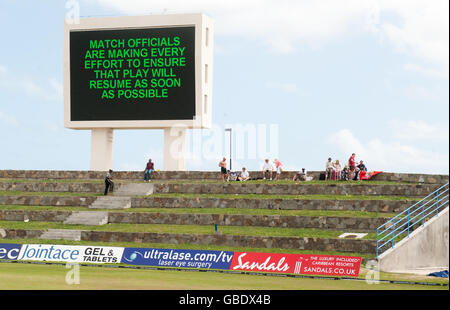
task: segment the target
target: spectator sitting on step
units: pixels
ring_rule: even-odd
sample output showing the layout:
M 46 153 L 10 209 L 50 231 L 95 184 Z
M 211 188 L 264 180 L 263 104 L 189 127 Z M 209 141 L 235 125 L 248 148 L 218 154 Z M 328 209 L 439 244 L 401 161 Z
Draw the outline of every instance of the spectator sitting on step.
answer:
M 250 179 L 249 173 L 248 172 L 245 167 L 243 167 L 241 172 L 238 178 L 238 181 L 246 181 Z
M 343 170 L 342 170 L 340 179 L 343 180 L 348 180 L 349 171 L 349 167 L 350 166 L 346 165 Z
M 341 171 L 342 169 L 339 160 L 336 160 L 333 164 L 333 169 L 334 167 L 333 174 L 333 180 L 340 180 L 341 178 Z
M 333 163 L 331 158 L 328 158 L 328 161 L 326 162 L 325 173 L 325 180 L 331 180 L 332 176 L 332 175 L 334 172 L 334 168 Z
M 356 167 L 356 171 L 355 175 L 354 180 L 360 180 L 361 178 L 361 174 L 365 175 L 367 171 L 367 169 L 362 160 L 361 160 L 359 164 Z
M 362 160 L 361 160 L 358 166 L 357 166 L 361 172 L 361 170 L 363 170 L 367 172 L 367 169 L 365 165 Z
M 268 172 L 270 176 L 270 180 L 272 180 L 273 168 L 272 164 L 269 161 L 269 159 L 265 159 L 265 162 L 263 166 L 262 172 L 263 176 L 263 180 L 266 180 L 266 175 Z
M 107 195 L 108 191 L 113 192 L 114 190 L 114 184 L 112 180 L 112 176 L 113 170 L 111 169 L 110 168 L 105 177 L 105 188 L 104 195 Z
M 306 181 L 306 172 L 305 168 L 302 168 L 302 170 L 295 174 L 293 178 L 293 181 L 299 180 L 300 181 Z
M 150 158 L 147 164 L 146 163 L 146 168 L 144 172 L 144 181 L 148 181 L 149 182 L 151 181 L 152 173 L 154 170 L 154 164 Z

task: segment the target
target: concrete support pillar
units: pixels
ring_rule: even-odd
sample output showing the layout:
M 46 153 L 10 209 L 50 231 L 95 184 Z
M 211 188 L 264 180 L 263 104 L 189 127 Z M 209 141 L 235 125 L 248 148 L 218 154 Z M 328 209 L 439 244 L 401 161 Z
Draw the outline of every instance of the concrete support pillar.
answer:
M 409 270 L 412 274 L 413 270 L 422 269 L 432 269 L 438 267 L 444 269 L 448 269 L 449 263 L 449 208 L 447 207 L 437 215 L 429 220 L 423 225 L 411 233 L 409 237 L 405 237 L 392 248 L 384 252 L 378 257 L 379 267 L 380 271 L 389 272 L 404 272 Z
M 163 169 L 166 171 L 185 171 L 186 134 L 186 127 L 171 127 L 164 129 L 164 159 Z M 95 171 L 105 171 L 112 169 L 113 155 L 113 129 L 109 128 L 97 128 L 91 130 L 91 165 L 90 170 Z
M 185 171 L 185 162 L 186 140 L 186 127 L 171 127 L 164 129 L 164 146 L 163 169 L 166 171 Z
M 113 153 L 113 129 L 109 128 L 96 128 L 91 130 L 91 165 L 90 170 L 95 171 L 106 171 L 112 169 Z

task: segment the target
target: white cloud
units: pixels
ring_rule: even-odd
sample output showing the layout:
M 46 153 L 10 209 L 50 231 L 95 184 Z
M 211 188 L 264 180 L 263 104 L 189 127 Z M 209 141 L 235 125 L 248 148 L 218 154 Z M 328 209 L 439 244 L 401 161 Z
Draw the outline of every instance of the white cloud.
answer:
M 411 120 L 407 121 L 395 120 L 390 120 L 389 125 L 392 129 L 393 134 L 395 138 L 410 141 L 424 141 L 439 142 L 448 144 L 449 138 L 449 127 L 447 123 L 446 125 L 440 124 L 430 124 L 426 122 L 419 120 Z
M 386 143 L 380 139 L 373 139 L 366 142 L 362 142 L 357 138 L 353 134 L 349 129 L 343 129 L 329 136 L 329 142 L 340 150 L 344 154 L 350 154 L 355 152 L 358 160 L 364 160 L 370 170 L 384 171 L 389 172 L 422 173 L 448 174 L 449 168 L 449 158 L 448 154 L 443 154 L 409 145 L 400 143 Z
M 427 68 L 423 66 L 415 64 L 408 63 L 403 66 L 403 67 L 406 71 L 416 73 L 418 73 L 428 77 L 437 78 L 448 78 L 449 77 L 448 70 L 443 70 L 443 68 L 441 68 L 441 70 L 434 68 Z
M 280 90 L 287 93 L 295 93 L 299 90 L 296 84 L 294 83 L 284 83 L 270 82 L 266 82 L 265 85 L 268 88 L 273 89 Z
M 17 74 L 14 74 L 4 66 L 0 65 L 0 88 L 11 89 L 18 90 L 29 96 L 40 98 L 49 101 L 53 101 L 62 100 L 63 90 L 62 83 L 56 79 L 52 78 L 44 82 L 40 80 L 26 76 L 21 76 Z
M 15 116 L 0 111 L 0 124 L 2 123 L 7 125 L 9 126 L 18 127 L 19 123 L 19 122 Z
M 44 128 L 50 132 L 59 134 L 63 134 L 65 132 L 64 127 L 62 124 L 62 122 L 59 122 L 51 120 L 44 120 L 43 123 Z
M 395 12 L 401 20 L 401 23 L 397 25 L 390 22 L 381 23 L 379 27 L 383 33 L 395 46 L 398 51 L 404 53 L 412 52 L 417 56 L 440 66 L 440 71 L 448 76 L 449 54 L 449 4 L 448 0 L 436 0 L 432 1 L 420 0 L 408 1 L 406 5 L 404 0 L 380 0 L 378 3 L 383 10 Z
M 411 84 L 399 89 L 399 91 L 404 97 L 409 99 L 412 102 L 416 100 L 420 100 L 428 102 L 438 102 L 442 103 L 447 104 L 448 98 L 448 89 L 443 88 L 443 86 L 436 84 L 428 86 L 424 86 L 420 84 Z
M 238 0 L 218 1 L 196 0 L 192 1 L 178 0 L 157 0 L 153 1 L 143 0 L 131 0 L 127 1 L 113 0 L 96 0 L 102 5 L 113 8 L 125 14 L 134 15 L 171 13 L 194 13 L 203 12 L 215 18 L 215 30 L 217 34 L 226 35 L 241 36 L 260 40 L 280 52 L 291 52 L 296 49 L 296 40 L 301 40 L 312 46 L 319 44 L 323 40 L 352 29 L 353 19 L 363 15 L 366 8 L 365 4 L 361 5 L 361 0 L 348 0 L 343 5 L 341 1 L 323 0 L 319 2 L 284 0 Z
M 62 84 L 54 79 L 50 79 L 45 83 L 39 83 L 33 79 L 28 77 L 22 78 L 19 77 L 9 83 L 12 87 L 21 88 L 30 96 L 33 96 L 41 98 L 45 100 L 51 101 L 62 100 Z
M 193 0 L 189 1 L 181 0 L 96 0 L 101 4 L 128 15 L 158 14 L 167 13 L 206 13 L 215 19 L 215 30 L 217 34 L 237 36 L 260 40 L 277 52 L 289 53 L 301 48 L 314 48 L 345 35 L 359 33 L 371 33 L 380 38 L 380 42 L 390 41 L 398 52 L 414 55 L 437 66 L 440 75 L 448 76 L 449 30 L 449 0 L 378 0 L 323 0 L 319 1 L 299 0 L 229 0 L 225 1 Z M 395 18 L 386 18 L 387 15 Z

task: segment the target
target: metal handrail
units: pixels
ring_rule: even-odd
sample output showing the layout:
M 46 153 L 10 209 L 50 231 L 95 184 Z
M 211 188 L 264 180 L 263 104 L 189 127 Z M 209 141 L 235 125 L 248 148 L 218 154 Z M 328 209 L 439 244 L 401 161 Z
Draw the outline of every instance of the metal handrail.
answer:
M 397 218 L 405 219 L 408 217 L 401 217 L 402 214 L 408 212 L 420 203 L 422 203 L 421 207 L 423 208 L 432 202 L 434 201 L 430 200 L 426 201 L 428 202 L 424 202 L 426 198 L 428 198 L 430 197 L 437 192 L 442 189 L 445 185 L 443 186 L 431 194 L 430 194 L 410 207 L 407 209 L 406 209 L 391 219 L 386 223 L 380 226 L 381 227 L 385 225 L 390 222 L 394 222 Z M 417 210 L 412 211 L 413 213 L 420 209 L 415 209 Z M 448 188 L 443 192 L 448 192 Z M 448 197 L 448 195 L 447 194 L 444 198 Z M 431 207 L 429 207 L 425 210 L 427 210 Z M 384 232 L 384 231 L 380 233 L 380 234 Z M 449 183 L 445 184 L 448 185 L 448 184 Z
M 430 206 L 425 209 L 424 206 L 428 204 L 430 202 L 428 202 L 422 205 L 422 213 L 415 215 L 411 218 L 411 211 L 409 214 L 409 218 L 408 222 L 409 222 L 419 216 L 421 216 L 421 219 L 409 225 L 413 225 L 419 222 L 419 221 L 423 221 L 423 217 L 424 217 L 428 216 L 431 212 L 427 213 L 425 212 L 432 208 L 435 209 L 435 205 L 435 204 Z M 407 219 L 407 217 L 403 217 L 399 219 L 396 223 L 395 220 L 398 216 L 396 216 L 388 221 L 388 222 L 380 226 L 379 228 L 391 222 L 393 224 L 392 225 L 396 224 L 398 225 L 402 220 Z M 388 230 L 391 231 L 391 227 L 387 228 L 381 232 L 379 232 L 379 235 L 381 235 Z M 412 213 L 416 212 L 420 209 L 417 209 L 412 211 Z M 406 211 L 410 210 L 413 206 L 411 207 L 404 211 Z M 398 230 L 394 226 L 393 231 Z M 386 237 L 381 237 L 380 240 L 382 240 Z M 439 208 L 443 205 L 439 206 L 439 204 L 436 208 Z M 448 195 L 444 196 L 448 198 Z M 443 203 L 446 204 L 447 201 Z
M 398 214 L 394 217 L 378 227 L 376 230 L 377 235 L 376 244 L 376 257 L 378 258 L 380 249 L 390 243 L 392 248 L 394 247 L 396 238 L 407 232 L 408 238 L 410 233 L 414 228 L 414 227 L 420 223 L 422 227 L 425 223 L 425 219 L 429 220 L 431 218 L 439 214 L 439 210 L 449 205 L 449 184 L 448 182 L 436 190 L 411 206 Z M 381 244 L 384 240 L 385 242 Z
M 416 209 L 411 212 L 410 210 L 414 208 L 418 203 L 416 203 L 416 204 L 405 210 L 386 222 L 386 223 L 380 226 L 379 228 L 383 226 L 384 226 L 390 222 L 394 223 L 397 218 L 401 218 L 397 221 L 397 224 L 401 221 L 405 219 L 408 219 L 408 217 L 404 216 L 405 217 L 400 217 L 401 214 L 407 212 L 408 212 L 409 216 L 409 218 L 412 214 L 412 213 L 420 211 L 418 210 L 420 209 Z M 431 208 L 432 207 L 434 207 L 434 205 L 425 209 L 423 208 L 433 201 L 430 200 L 420 206 L 425 210 L 422 211 L 425 211 Z M 385 231 L 390 230 L 390 226 L 383 231 L 378 234 L 383 234 Z M 413 218 L 414 218 L 422 214 L 416 214 L 418 215 L 414 215 Z M 425 198 L 420 201 L 418 202 L 422 202 Z M 448 190 L 449 189 L 445 190 L 448 191 Z M 448 197 L 448 196 L 449 195 L 445 196 Z
M 399 232 L 394 236 L 396 236 L 400 235 L 407 231 L 408 231 L 408 235 L 409 237 L 410 228 L 418 223 L 423 221 L 422 217 L 418 220 L 414 222 L 412 221 L 413 219 L 422 214 L 418 214 L 409 220 L 409 224 L 406 228 Z M 378 246 L 378 248 L 382 248 L 384 246 L 388 243 L 393 241 L 390 239 Z M 447 200 L 442 204 L 437 206 L 437 209 L 441 208 L 443 205 L 448 204 L 448 200 Z M 385 235 L 385 236 L 378 238 L 378 242 L 385 239 L 388 235 Z M 402 225 L 397 225 L 397 227 L 394 227 L 393 230 L 394 231 L 398 230 L 398 226 L 404 226 Z M 430 212 L 425 215 L 426 218 L 428 216 L 432 213 Z M 435 206 L 428 207 L 430 208 L 425 209 L 425 211 L 429 209 L 430 209 Z M 390 236 L 391 232 L 389 232 Z M 449 195 L 445 196 L 448 197 L 448 196 Z M 434 210 L 431 211 L 434 212 Z M 382 234 L 381 232 L 380 235 Z

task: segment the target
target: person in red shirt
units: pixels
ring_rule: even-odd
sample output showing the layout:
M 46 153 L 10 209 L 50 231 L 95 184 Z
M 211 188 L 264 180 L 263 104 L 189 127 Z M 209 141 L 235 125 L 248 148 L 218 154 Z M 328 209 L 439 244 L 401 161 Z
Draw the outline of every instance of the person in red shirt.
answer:
M 356 167 L 355 154 L 356 153 L 352 153 L 352 154 L 348 161 L 349 169 L 349 175 L 348 180 L 353 180 L 354 175 Z
M 278 180 L 280 179 L 280 177 L 282 170 L 282 165 L 281 161 L 277 160 L 279 159 L 274 159 L 274 162 L 276 170 L 276 175 L 275 179 Z

